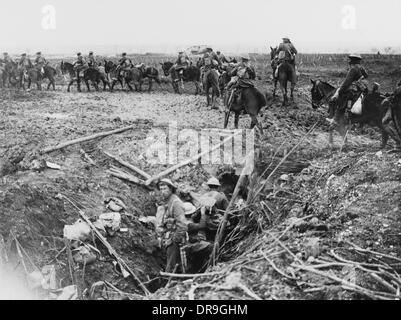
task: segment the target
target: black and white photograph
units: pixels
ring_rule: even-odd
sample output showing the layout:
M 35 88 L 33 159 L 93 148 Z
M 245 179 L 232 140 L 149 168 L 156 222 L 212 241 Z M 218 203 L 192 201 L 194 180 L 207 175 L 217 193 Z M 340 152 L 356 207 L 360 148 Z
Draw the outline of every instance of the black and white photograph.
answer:
M 290 0 L 284 1 L 262 0 L 0 0 L 0 300 L 69 301 L 104 301 L 129 300 L 138 305 L 146 303 L 145 316 L 193 317 L 227 315 L 240 318 L 256 312 L 256 304 L 279 300 L 401 300 L 401 2 L 397 0 Z

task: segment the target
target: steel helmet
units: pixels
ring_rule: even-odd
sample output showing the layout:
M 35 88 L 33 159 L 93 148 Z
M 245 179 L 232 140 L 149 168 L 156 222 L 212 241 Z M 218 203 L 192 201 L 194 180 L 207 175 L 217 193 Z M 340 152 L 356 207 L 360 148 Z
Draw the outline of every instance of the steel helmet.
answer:
M 161 184 L 162 185 L 166 185 L 170 187 L 174 190 L 178 189 L 177 188 L 177 187 L 172 181 L 172 180 L 166 178 L 161 180 L 159 180 L 161 181 L 157 184 L 160 189 Z
M 245 55 L 241 55 L 241 59 L 244 60 L 249 61 L 250 59 L 249 55 L 247 54 L 243 54 Z
M 186 216 L 191 215 L 196 212 L 197 209 L 196 208 L 193 204 L 188 202 L 185 202 L 183 203 L 184 213 Z
M 349 59 L 362 60 L 362 59 L 361 55 L 353 53 L 354 54 L 350 54 L 349 57 Z
M 218 179 L 214 177 L 210 178 L 207 182 L 207 185 L 212 186 L 221 186 L 221 185 Z

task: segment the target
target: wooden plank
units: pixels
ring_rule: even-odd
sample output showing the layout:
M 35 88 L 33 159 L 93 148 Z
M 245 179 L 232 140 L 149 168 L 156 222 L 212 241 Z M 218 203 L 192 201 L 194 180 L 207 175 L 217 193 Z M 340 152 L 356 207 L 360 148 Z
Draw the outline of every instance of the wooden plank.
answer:
M 61 143 L 53 147 L 50 147 L 42 150 L 41 153 L 42 154 L 50 153 L 57 150 L 65 148 L 65 147 L 80 143 L 85 142 L 99 138 L 105 137 L 111 135 L 121 133 L 132 129 L 136 127 L 137 125 L 133 126 L 130 126 L 110 131 L 104 132 L 102 132 L 89 136 L 76 139 Z

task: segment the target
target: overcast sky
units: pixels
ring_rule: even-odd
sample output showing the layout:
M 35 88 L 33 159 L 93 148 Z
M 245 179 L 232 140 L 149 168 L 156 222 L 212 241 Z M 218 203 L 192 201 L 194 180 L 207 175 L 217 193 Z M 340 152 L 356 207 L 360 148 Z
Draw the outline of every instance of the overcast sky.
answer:
M 0 0 L 1 5 L 0 32 L 0 50 L 18 48 L 32 52 L 38 49 L 56 52 L 63 50 L 86 50 L 93 46 L 98 50 L 111 52 L 125 50 L 168 52 L 193 45 L 202 44 L 210 44 L 216 49 L 220 48 L 233 51 L 259 51 L 278 44 L 282 36 L 289 36 L 301 52 L 351 50 L 362 48 L 380 48 L 384 46 L 401 46 L 401 1 L 397 0 L 302 0 L 148 0 L 6 0 Z M 55 29 L 44 29 L 43 23 L 48 26 L 52 23 L 42 11 L 45 5 L 52 5 L 55 9 Z

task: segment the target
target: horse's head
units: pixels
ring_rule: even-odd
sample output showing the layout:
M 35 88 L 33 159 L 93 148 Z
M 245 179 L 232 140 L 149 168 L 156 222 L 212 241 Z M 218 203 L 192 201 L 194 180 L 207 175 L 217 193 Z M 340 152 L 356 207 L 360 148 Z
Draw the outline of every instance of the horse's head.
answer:
M 320 83 L 322 83 L 318 80 L 315 80 L 311 79 L 312 86 L 311 90 L 312 106 L 313 109 L 318 109 L 321 104 L 321 102 L 324 98 L 322 91 L 320 89 Z
M 328 100 L 333 93 L 334 93 L 335 87 L 334 87 L 327 83 L 319 80 L 315 80 L 311 79 L 312 86 L 311 90 L 312 106 L 313 109 L 317 109 L 321 106 L 326 102 L 328 102 Z
M 270 47 L 271 51 L 270 53 L 271 59 L 272 62 L 276 57 L 277 55 L 278 57 L 278 47 L 272 48 L 274 47 Z
M 164 63 L 160 63 L 165 76 L 168 76 L 171 68 L 173 65 L 173 63 L 169 62 L 162 62 Z

